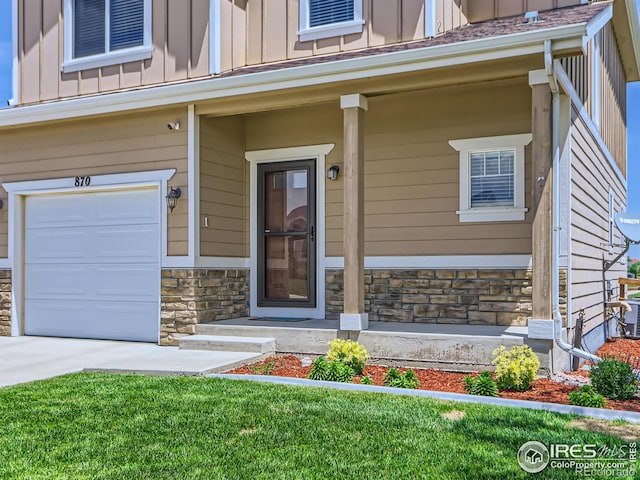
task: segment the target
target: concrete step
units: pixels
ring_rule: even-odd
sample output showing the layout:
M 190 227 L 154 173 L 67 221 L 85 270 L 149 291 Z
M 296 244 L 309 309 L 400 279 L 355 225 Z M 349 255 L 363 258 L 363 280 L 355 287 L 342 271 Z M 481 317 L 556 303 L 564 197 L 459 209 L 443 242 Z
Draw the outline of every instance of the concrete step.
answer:
M 245 352 L 269 354 L 275 354 L 275 339 L 266 337 L 231 336 L 211 335 L 193 335 L 184 337 L 179 340 L 179 348 L 185 350 L 203 350 L 229 352 Z
M 329 328 L 325 329 L 317 328 L 299 328 L 297 323 L 292 323 L 291 327 L 228 325 L 217 323 L 196 325 L 196 334 L 200 335 L 229 337 L 227 336 L 248 337 L 266 337 L 275 339 L 277 353 L 313 354 L 324 355 L 327 351 L 329 342 L 337 337 L 337 330 Z

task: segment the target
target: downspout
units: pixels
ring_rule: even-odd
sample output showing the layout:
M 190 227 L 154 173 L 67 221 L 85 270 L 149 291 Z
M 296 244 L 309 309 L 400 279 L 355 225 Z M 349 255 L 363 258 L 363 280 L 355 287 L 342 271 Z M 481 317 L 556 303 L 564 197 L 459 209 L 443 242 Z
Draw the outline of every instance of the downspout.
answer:
M 544 53 L 545 69 L 552 94 L 552 147 L 553 157 L 552 161 L 553 177 L 552 189 L 553 201 L 553 209 L 552 270 L 552 302 L 554 326 L 554 338 L 557 345 L 563 350 L 573 355 L 598 364 L 602 359 L 590 353 L 572 346 L 562 338 L 562 316 L 560 311 L 559 236 L 561 230 L 560 219 L 560 193 L 559 138 L 560 94 L 553 67 L 552 44 L 551 40 L 544 40 Z

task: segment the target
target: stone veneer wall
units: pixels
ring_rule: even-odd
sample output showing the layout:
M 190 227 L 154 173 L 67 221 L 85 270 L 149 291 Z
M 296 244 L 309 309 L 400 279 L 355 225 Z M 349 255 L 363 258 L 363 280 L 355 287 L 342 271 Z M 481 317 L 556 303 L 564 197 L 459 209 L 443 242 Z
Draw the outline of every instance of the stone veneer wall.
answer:
M 9 270 L 2 270 L 0 273 L 0 336 L 11 336 L 11 304 L 12 272 Z
M 385 321 L 417 323 L 472 324 L 491 325 L 526 325 L 528 317 L 532 316 L 532 283 L 530 270 L 448 270 L 406 270 L 377 269 L 365 271 L 365 309 L 371 321 Z M 343 270 L 326 270 L 326 318 L 337 319 L 343 310 Z M 566 312 L 566 269 L 561 275 L 561 296 Z
M 195 324 L 248 316 L 249 310 L 249 271 L 243 270 L 171 269 L 162 270 L 161 291 L 161 311 L 160 344 L 165 345 L 177 345 L 179 337 L 195 333 Z

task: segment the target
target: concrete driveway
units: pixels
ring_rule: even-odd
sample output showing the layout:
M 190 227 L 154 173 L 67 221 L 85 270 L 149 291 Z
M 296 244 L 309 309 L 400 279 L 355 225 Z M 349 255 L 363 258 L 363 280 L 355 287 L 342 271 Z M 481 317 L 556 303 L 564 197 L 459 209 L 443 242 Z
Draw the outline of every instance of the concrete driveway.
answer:
M 112 372 L 132 372 L 153 374 L 184 375 L 200 375 L 225 371 L 261 358 L 261 354 L 256 353 L 180 350 L 176 347 L 162 347 L 153 344 L 112 341 L 53 338 L 21 336 L 23 337 L 0 337 L 0 387 L 43 379 L 85 370 Z

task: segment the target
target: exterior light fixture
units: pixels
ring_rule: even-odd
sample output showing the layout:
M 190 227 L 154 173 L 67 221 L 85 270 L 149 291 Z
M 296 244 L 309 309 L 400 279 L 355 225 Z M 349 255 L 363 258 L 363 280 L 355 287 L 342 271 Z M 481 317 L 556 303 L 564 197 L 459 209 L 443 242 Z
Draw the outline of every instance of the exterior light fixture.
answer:
M 175 190 L 172 186 L 169 193 L 166 196 L 167 206 L 170 210 L 172 213 L 174 209 L 177 205 L 177 201 L 181 196 L 181 190 L 178 186 Z
M 4 202 L 1 198 L 0 200 L 0 209 L 2 209 L 4 205 Z
M 332 181 L 337 180 L 339 172 L 339 166 L 335 165 L 333 165 L 328 169 L 327 174 L 327 178 Z

